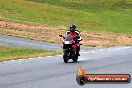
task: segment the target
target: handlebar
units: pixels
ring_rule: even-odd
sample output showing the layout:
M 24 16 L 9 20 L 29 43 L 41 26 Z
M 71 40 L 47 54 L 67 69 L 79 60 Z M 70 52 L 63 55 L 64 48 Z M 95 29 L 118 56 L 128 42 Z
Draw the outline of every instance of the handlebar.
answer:
M 60 35 L 58 36 L 62 37 L 64 36 Z
M 64 39 L 66 38 L 62 35 L 59 35 L 59 36 L 64 38 Z

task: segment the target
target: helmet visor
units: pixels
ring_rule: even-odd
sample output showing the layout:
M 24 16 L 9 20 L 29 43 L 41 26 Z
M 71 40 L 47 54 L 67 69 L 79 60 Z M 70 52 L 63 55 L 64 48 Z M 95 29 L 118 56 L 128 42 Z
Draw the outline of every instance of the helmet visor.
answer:
M 75 28 L 70 28 L 70 31 L 73 32 L 75 31 Z

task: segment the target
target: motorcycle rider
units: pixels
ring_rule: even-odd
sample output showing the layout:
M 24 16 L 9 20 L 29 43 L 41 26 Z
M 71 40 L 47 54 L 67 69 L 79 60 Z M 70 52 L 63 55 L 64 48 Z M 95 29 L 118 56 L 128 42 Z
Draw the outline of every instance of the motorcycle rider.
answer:
M 77 49 L 78 53 L 77 51 L 78 56 L 80 56 L 79 50 L 80 52 L 80 46 L 79 42 L 83 40 L 82 39 L 80 33 L 76 28 L 76 26 L 77 25 L 73 24 L 71 25 L 70 26 L 68 31 L 67 29 L 66 35 L 70 34 L 70 35 L 74 36 L 72 37 L 78 36 L 76 40 L 75 41 L 77 44 Z

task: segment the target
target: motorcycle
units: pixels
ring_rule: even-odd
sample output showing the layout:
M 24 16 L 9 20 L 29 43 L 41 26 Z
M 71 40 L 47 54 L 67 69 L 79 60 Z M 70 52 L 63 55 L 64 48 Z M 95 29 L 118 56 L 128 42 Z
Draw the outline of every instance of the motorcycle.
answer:
M 78 44 L 75 40 L 78 36 L 73 37 L 73 36 L 69 34 L 65 36 L 65 37 L 61 35 L 58 36 L 63 37 L 62 44 L 63 42 L 63 51 L 64 55 L 63 53 L 63 59 L 66 64 L 69 60 L 70 59 L 74 60 L 73 61 L 73 62 L 77 62 L 78 58 L 78 56 L 79 56 L 77 52 L 79 52 L 77 49 L 77 47 L 79 43 Z

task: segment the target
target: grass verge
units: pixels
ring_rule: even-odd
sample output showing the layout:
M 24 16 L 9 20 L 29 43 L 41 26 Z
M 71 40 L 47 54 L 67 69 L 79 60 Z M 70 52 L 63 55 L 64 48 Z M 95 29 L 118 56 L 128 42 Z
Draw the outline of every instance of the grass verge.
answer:
M 77 24 L 78 28 L 81 30 L 85 31 L 110 32 L 121 33 L 128 34 L 132 34 L 132 1 L 130 0 L 0 0 L 0 18 L 8 18 L 23 21 L 33 22 L 38 23 L 45 24 L 49 26 L 61 26 L 66 28 L 69 24 L 73 23 Z
M 23 59 L 35 57 L 40 57 L 52 55 L 62 54 L 62 52 L 56 51 L 51 51 L 36 49 L 29 49 L 17 48 L 4 46 L 0 46 L 0 61 L 15 60 L 19 59 Z

